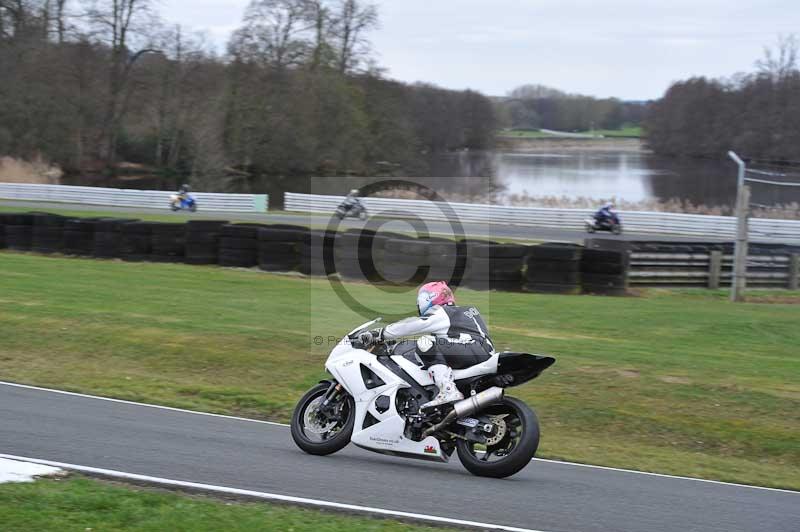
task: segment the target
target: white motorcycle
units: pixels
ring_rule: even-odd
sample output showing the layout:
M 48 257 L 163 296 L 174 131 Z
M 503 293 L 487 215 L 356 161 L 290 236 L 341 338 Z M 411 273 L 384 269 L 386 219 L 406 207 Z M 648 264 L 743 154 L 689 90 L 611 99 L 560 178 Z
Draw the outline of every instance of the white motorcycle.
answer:
M 504 395 L 504 388 L 521 384 L 535 378 L 556 361 L 552 357 L 518 353 L 495 353 L 486 361 L 465 369 L 454 370 L 455 382 L 466 398 L 461 401 L 421 412 L 419 406 L 430 400 L 437 393 L 432 378 L 421 366 L 413 341 L 386 342 L 368 346 L 359 344 L 359 333 L 367 330 L 381 318 L 359 326 L 333 348 L 326 363 L 326 369 L 334 378 L 319 383 L 306 393 L 295 408 L 291 423 L 291 433 L 295 442 L 302 450 L 315 455 L 326 455 L 339 451 L 352 441 L 358 447 L 385 454 L 447 463 L 455 450 L 466 469 L 478 476 L 501 478 L 515 474 L 526 466 L 534 456 L 539 444 L 539 425 L 535 412 L 522 401 Z

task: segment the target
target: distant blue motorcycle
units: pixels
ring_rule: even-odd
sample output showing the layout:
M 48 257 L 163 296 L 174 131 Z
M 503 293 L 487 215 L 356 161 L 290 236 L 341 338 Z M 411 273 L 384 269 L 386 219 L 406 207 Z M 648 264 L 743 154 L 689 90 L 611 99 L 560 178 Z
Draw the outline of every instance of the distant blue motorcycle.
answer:
M 191 212 L 197 212 L 197 202 L 191 195 L 187 194 L 181 195 L 177 194 L 173 194 L 170 199 L 170 207 L 172 211 L 187 210 Z

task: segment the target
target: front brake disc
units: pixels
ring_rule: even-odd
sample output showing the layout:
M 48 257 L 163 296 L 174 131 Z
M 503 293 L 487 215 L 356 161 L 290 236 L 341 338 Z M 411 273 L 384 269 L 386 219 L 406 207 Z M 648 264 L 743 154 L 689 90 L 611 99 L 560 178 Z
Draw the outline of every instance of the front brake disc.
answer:
M 333 421 L 326 423 L 322 423 L 322 417 L 319 413 L 319 408 L 325 398 L 321 396 L 315 399 L 309 404 L 304 413 L 304 429 L 315 434 L 324 434 L 329 432 L 336 426 L 337 422 Z

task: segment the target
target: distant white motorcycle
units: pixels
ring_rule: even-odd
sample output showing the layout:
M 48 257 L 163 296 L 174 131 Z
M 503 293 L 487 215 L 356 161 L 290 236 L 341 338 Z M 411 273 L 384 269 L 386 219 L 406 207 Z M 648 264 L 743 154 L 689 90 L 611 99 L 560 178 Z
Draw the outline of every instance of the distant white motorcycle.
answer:
M 315 455 L 326 455 L 339 451 L 351 441 L 359 447 L 384 454 L 443 462 L 447 462 L 455 450 L 465 468 L 475 475 L 500 478 L 512 475 L 524 468 L 534 456 L 539 444 L 539 425 L 535 412 L 522 401 L 504 395 L 504 388 L 521 384 L 535 378 L 555 362 L 555 358 L 521 353 L 495 353 L 486 361 L 468 368 L 454 371 L 455 382 L 467 399 L 421 412 L 419 406 L 432 398 L 436 391 L 433 381 L 417 357 L 414 342 L 386 342 L 371 346 L 359 345 L 359 333 L 367 330 L 381 318 L 359 326 L 333 348 L 325 367 L 333 378 L 319 383 L 306 393 L 295 408 L 291 423 L 292 438 L 302 450 Z

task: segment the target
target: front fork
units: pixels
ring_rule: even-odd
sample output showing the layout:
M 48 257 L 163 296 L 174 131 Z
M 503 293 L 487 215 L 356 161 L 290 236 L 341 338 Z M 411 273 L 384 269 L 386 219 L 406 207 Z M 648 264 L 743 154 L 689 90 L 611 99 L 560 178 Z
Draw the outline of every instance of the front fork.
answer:
M 337 406 L 343 390 L 342 385 L 334 381 L 332 381 L 323 398 L 323 401 L 318 411 L 322 415 L 329 420 L 336 414 L 335 410 Z

